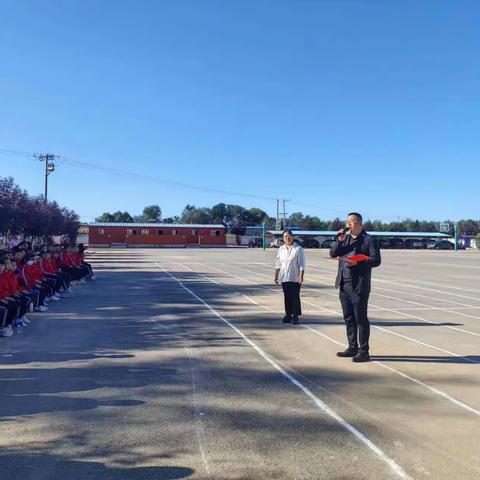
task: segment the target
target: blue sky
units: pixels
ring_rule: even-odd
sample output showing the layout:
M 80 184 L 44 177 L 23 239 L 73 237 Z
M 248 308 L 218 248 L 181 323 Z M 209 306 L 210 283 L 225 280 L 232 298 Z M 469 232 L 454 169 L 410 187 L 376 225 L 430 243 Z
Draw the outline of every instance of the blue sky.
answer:
M 53 152 L 63 157 L 50 180 L 50 198 L 79 212 L 86 221 L 106 211 L 123 210 L 139 214 L 145 205 L 160 204 L 165 216 L 178 215 L 187 203 L 206 207 L 222 201 L 263 208 L 272 215 L 275 211 L 274 198 L 289 198 L 288 209 L 329 218 L 357 209 L 369 218 L 389 220 L 407 216 L 434 220 L 479 217 L 480 129 L 480 4 L 475 1 L 297 1 L 67 0 L 0 0 L 0 174 L 12 177 L 32 194 L 43 192 L 42 166 L 33 159 L 1 150 L 25 152 Z M 152 181 L 80 167 L 73 162 L 82 162 L 158 178 Z M 255 194 L 260 198 L 175 186 L 158 180 L 167 180 L 219 190 Z

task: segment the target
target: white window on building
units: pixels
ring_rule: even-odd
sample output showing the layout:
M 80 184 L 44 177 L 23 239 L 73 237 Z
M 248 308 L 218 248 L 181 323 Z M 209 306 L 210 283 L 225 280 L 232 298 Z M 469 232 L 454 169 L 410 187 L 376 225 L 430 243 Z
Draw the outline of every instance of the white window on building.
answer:
M 142 229 L 141 233 L 143 234 L 141 235 L 147 235 L 149 234 L 149 230 L 147 229 Z
M 198 230 L 196 229 L 192 229 L 192 235 L 198 235 Z
M 173 231 L 172 229 L 172 235 L 178 235 L 178 230 L 174 229 Z
M 220 236 L 220 230 L 212 230 L 211 232 L 211 236 Z
M 105 232 L 103 228 L 99 228 L 98 230 L 98 234 L 100 235 L 104 235 Z
M 132 231 L 133 233 L 132 229 L 127 229 L 126 232 L 127 235 L 132 235 Z

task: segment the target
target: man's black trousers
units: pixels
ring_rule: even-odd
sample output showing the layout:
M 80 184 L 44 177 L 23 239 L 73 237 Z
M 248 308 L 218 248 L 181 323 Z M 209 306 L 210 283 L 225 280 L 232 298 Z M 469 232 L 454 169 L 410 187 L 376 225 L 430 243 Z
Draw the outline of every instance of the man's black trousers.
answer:
M 350 283 L 341 283 L 339 296 L 343 312 L 343 316 L 346 326 L 347 336 L 350 349 L 357 350 L 364 353 L 369 353 L 369 347 L 370 325 L 367 315 L 369 292 L 359 294 L 354 292 Z
M 287 316 L 300 316 L 301 314 L 300 290 L 301 284 L 297 282 L 283 282 L 282 287 L 284 294 L 285 312 Z

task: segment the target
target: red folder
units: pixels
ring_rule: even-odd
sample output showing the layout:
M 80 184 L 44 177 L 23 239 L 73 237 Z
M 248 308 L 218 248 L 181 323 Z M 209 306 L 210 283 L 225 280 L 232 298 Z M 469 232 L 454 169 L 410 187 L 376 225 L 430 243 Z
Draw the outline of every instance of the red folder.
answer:
M 353 256 L 342 258 L 338 258 L 339 261 L 345 261 L 350 263 L 355 262 L 359 263 L 370 259 L 372 258 L 368 256 L 363 254 L 358 254 Z

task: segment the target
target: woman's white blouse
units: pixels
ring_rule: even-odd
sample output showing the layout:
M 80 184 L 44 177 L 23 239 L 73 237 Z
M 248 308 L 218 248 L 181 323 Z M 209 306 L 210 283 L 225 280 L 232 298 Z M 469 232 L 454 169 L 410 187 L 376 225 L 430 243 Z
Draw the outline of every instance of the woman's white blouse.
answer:
M 290 282 L 299 282 L 300 274 L 305 268 L 305 258 L 303 248 L 296 244 L 293 244 L 290 248 L 283 244 L 278 251 L 275 263 L 275 269 L 280 269 L 279 278 L 279 283 Z

